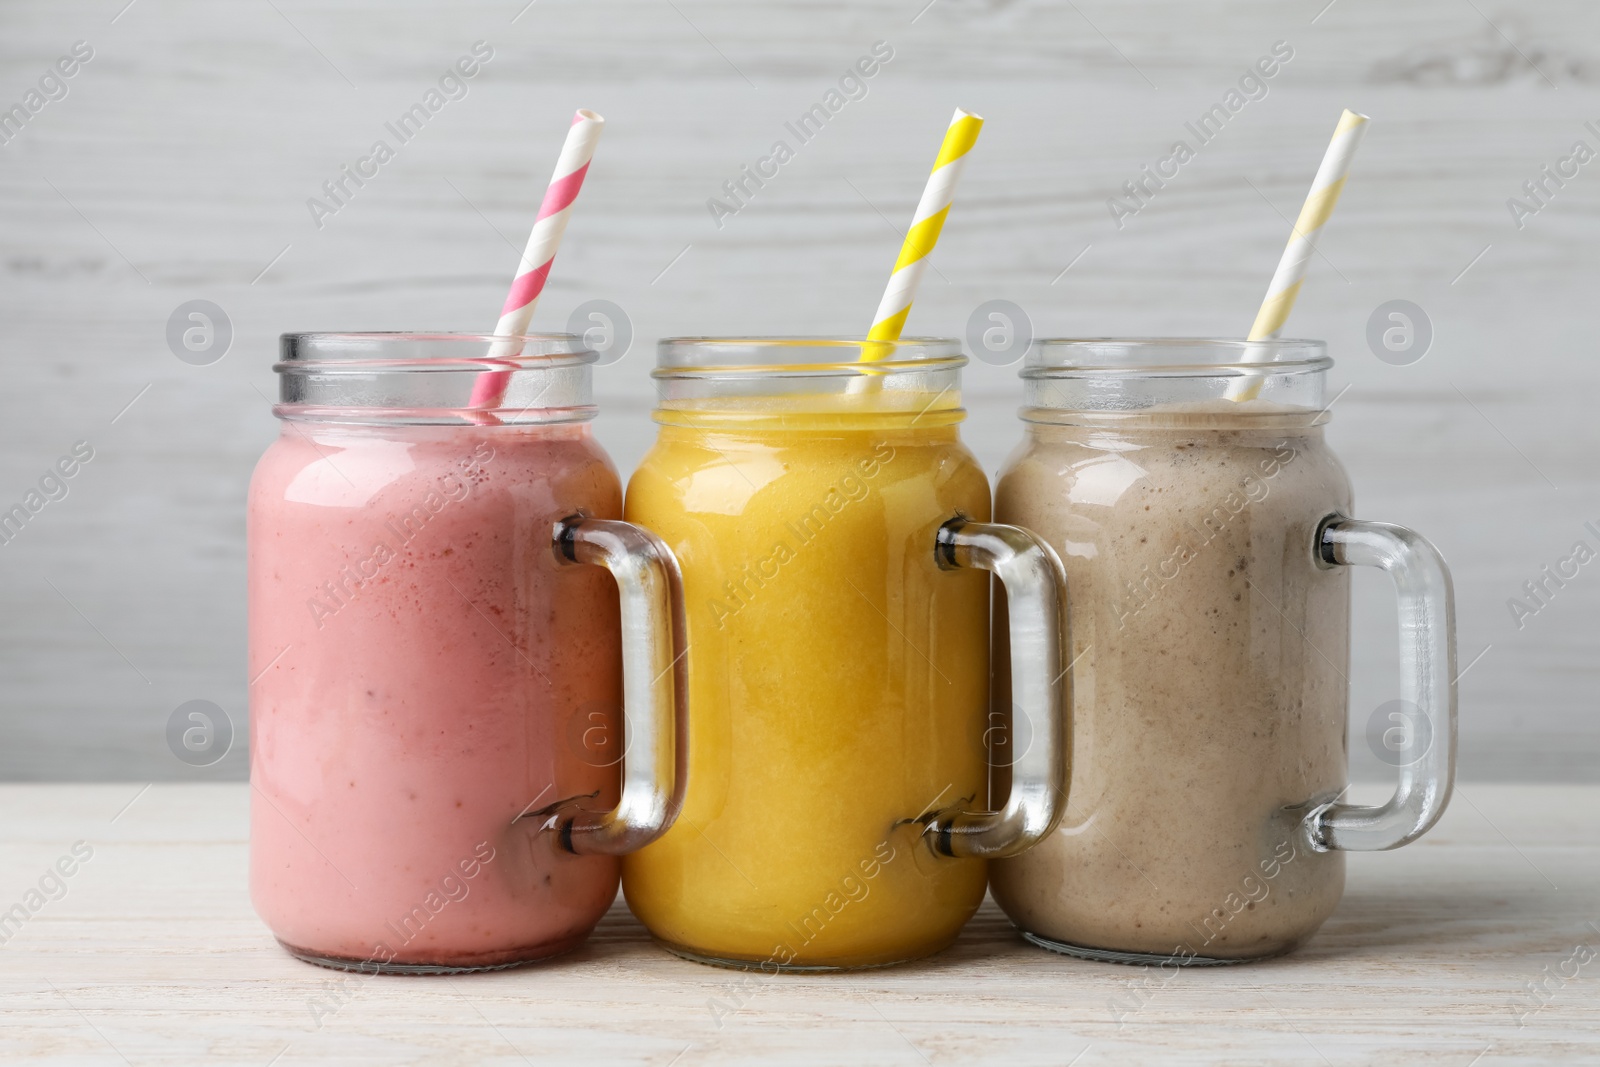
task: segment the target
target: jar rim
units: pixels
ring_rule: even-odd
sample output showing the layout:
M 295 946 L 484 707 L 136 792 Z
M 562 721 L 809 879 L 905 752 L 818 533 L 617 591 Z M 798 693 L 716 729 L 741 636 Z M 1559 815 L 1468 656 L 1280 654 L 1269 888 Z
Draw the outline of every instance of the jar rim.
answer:
M 957 339 L 919 336 L 879 342 L 854 335 L 747 335 L 743 336 L 686 336 L 662 338 L 657 344 L 658 360 L 652 376 L 658 379 L 701 379 L 720 378 L 870 376 L 959 369 L 968 362 Z M 869 352 L 876 358 L 862 359 Z
M 547 369 L 594 364 L 601 354 L 586 347 L 581 337 L 568 333 L 485 334 L 430 331 L 310 331 L 282 333 L 279 338 L 279 360 L 273 368 L 278 374 L 292 374 L 313 368 L 319 373 L 337 373 L 340 366 L 362 371 L 378 367 L 391 371 L 458 372 L 468 369 L 503 370 Z M 509 354 L 496 354 L 497 347 Z
M 1192 377 L 1258 375 L 1268 366 L 1272 375 L 1323 373 L 1334 365 L 1323 340 L 1275 338 L 1257 341 L 1232 338 L 1167 337 L 1035 338 L 1019 375 L 1026 379 L 1066 377 L 1150 375 Z
M 280 419 L 383 425 L 522 425 L 581 422 L 593 419 L 592 368 L 601 354 L 588 348 L 581 337 L 568 333 L 497 334 L 399 331 L 285 333 L 280 336 L 280 360 L 273 365 L 279 381 L 279 401 L 272 410 Z

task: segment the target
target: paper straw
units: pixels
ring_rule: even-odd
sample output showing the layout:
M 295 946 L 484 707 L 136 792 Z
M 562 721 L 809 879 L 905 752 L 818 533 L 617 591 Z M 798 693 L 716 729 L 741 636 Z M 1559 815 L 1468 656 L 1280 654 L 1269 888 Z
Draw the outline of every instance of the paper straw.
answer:
M 967 156 L 983 125 L 984 119 L 957 108 L 949 126 L 868 335 L 868 340 L 891 341 L 900 337 L 930 255 L 939 237 Z M 887 358 L 888 350 L 864 348 L 860 359 L 866 362 Z
M 1367 128 L 1368 117 L 1345 109 L 1317 172 L 1248 337 L 1249 341 L 1264 341 L 1278 336 L 1296 300 L 1319 234 L 1331 215 L 1344 188 L 1352 158 Z M 1252 399 L 1259 394 L 1264 381 L 1260 376 L 1251 375 L 1234 380 L 1225 395 L 1232 400 Z M 1255 362 L 1264 359 L 1267 353 L 1246 351 L 1244 361 Z
M 522 353 L 521 335 L 525 334 L 570 218 L 572 206 L 582 186 L 605 120 L 593 111 L 579 109 L 575 115 L 494 332 L 497 337 L 514 339 L 495 341 L 488 354 L 488 359 L 505 359 Z M 499 406 L 512 371 L 490 371 L 477 376 L 468 406 L 479 410 Z

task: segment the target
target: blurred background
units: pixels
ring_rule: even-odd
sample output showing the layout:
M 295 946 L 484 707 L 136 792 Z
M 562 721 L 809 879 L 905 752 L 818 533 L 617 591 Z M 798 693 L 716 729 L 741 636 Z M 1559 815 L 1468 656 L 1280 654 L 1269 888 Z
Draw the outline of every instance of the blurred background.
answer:
M 392 0 L 7 0 L 0 8 L 0 347 L 9 384 L 0 393 L 0 510 L 29 510 L 0 546 L 0 779 L 242 779 L 246 773 L 244 502 L 251 465 L 274 436 L 276 336 L 295 330 L 490 330 L 574 108 L 598 109 L 609 123 L 534 326 L 559 331 L 591 300 L 622 309 L 633 344 L 597 371 L 598 433 L 625 476 L 649 445 L 653 340 L 682 333 L 858 333 L 866 328 L 953 107 L 988 118 L 907 332 L 964 337 L 980 306 L 999 299 L 1021 308 L 1036 335 L 1167 334 L 1241 336 L 1248 327 L 1342 107 L 1374 120 L 1286 332 L 1327 339 L 1334 359 L 1332 441 L 1356 483 L 1358 515 L 1412 525 L 1435 540 L 1453 566 L 1458 599 L 1463 778 L 1600 779 L 1598 562 L 1532 602 L 1523 590 L 1584 542 L 1600 550 L 1595 393 L 1600 363 L 1585 315 L 1597 289 L 1600 152 L 1600 10 L 1588 2 L 1184 0 L 859 0 L 848 5 L 682 0 L 409 3 Z M 1358 778 L 1389 774 L 1364 741 L 1370 717 L 1397 693 L 1392 595 L 1381 575 L 1358 575 L 1351 679 L 1352 759 Z M 968 368 L 966 440 L 993 472 L 1020 438 L 1016 368 L 991 359 Z M 213 766 L 192 768 L 168 747 L 168 719 L 195 699 L 220 707 L 235 739 Z M 475 47 L 487 58 L 403 145 L 387 129 Z M 883 61 L 803 144 L 787 129 L 874 49 Z M 795 152 L 765 186 L 736 201 L 723 189 L 783 139 Z M 384 139 L 395 155 L 338 205 L 322 189 Z M 1198 150 L 1159 190 L 1127 194 L 1181 139 Z M 212 336 L 180 340 L 196 300 L 211 304 Z M 1203 146 L 1189 128 L 1220 103 L 1229 117 Z M 1399 300 L 1412 334 L 1380 341 Z M 1277 53 L 1273 76 L 1241 81 Z

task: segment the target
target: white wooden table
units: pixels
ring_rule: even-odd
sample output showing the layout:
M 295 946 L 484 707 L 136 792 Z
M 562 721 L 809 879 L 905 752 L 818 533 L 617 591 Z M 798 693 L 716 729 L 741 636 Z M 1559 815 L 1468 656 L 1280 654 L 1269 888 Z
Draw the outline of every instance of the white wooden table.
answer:
M 1095 1064 L 1124 1063 L 1533 1064 L 1600 1059 L 1600 787 L 1464 784 L 1440 826 L 1419 844 L 1394 854 L 1353 856 L 1345 902 L 1312 944 L 1292 957 L 1252 966 L 1182 972 L 1170 982 L 1132 968 L 1077 961 L 1025 947 L 990 903 L 951 950 L 921 964 L 857 975 L 755 978 L 683 962 L 656 948 L 619 901 L 584 948 L 552 963 L 516 971 L 452 979 L 348 977 L 303 964 L 283 953 L 251 911 L 246 892 L 248 792 L 242 784 L 0 785 L 0 910 L 9 909 L 80 839 L 94 851 L 68 880 L 66 895 L 46 903 L 0 949 L 0 1063 L 109 1064 L 489 1064 L 920 1063 Z M 713 1003 L 738 1008 L 718 1025 Z

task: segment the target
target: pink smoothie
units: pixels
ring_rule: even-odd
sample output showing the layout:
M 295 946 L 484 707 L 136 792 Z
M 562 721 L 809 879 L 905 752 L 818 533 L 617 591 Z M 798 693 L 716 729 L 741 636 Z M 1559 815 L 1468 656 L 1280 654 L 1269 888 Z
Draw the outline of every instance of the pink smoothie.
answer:
M 522 812 L 590 793 L 583 805 L 600 810 L 616 804 L 619 767 L 604 754 L 619 725 L 620 661 L 617 594 L 613 580 L 602 568 L 559 566 L 549 545 L 552 524 L 579 510 L 603 519 L 621 516 L 621 490 L 615 470 L 583 425 L 466 427 L 358 426 L 293 421 L 262 457 L 253 476 L 248 507 L 252 794 L 251 887 L 254 906 L 279 940 L 296 953 L 360 965 L 501 966 L 552 955 L 580 942 L 616 897 L 618 860 L 572 856 Z

